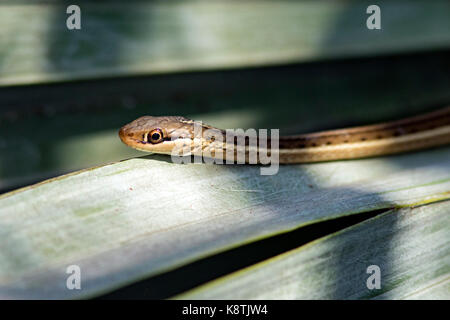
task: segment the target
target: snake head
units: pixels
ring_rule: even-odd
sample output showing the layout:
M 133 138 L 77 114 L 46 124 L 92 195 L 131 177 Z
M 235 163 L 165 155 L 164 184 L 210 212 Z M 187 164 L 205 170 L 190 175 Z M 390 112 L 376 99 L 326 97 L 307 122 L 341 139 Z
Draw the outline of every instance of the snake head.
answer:
M 122 127 L 119 132 L 119 136 L 122 142 L 133 148 L 141 151 L 168 154 L 170 154 L 175 146 L 175 141 L 179 139 L 189 139 L 190 143 L 193 134 L 195 122 L 186 118 L 177 116 L 163 116 L 159 117 L 147 116 L 143 116 Z

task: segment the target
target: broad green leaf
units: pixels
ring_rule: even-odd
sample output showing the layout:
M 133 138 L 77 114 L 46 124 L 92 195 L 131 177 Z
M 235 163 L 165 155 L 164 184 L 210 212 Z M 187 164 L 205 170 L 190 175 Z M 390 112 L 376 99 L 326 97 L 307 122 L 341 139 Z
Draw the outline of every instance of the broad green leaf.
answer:
M 115 2 L 102 3 L 84 2 L 79 4 L 81 11 L 81 30 L 68 30 L 66 26 L 66 6 L 57 1 L 31 1 L 26 5 L 10 1 L 0 5 L 0 85 L 5 85 L 142 74 L 155 74 L 172 72 L 266 65 L 343 57 L 351 57 L 434 49 L 448 48 L 450 40 L 449 4 L 446 0 L 428 2 L 418 1 L 377 1 L 381 8 L 382 30 L 370 30 L 366 27 L 367 7 L 374 3 L 367 1 L 203 1 L 152 2 L 130 1 L 125 3 Z
M 303 165 L 281 166 L 277 175 L 261 177 L 258 166 L 202 165 L 198 164 L 178 165 L 170 162 L 170 157 L 155 156 L 133 159 L 71 174 L 1 196 L 0 203 L 0 297 L 5 298 L 76 298 L 96 295 L 152 275 L 158 274 L 207 256 L 260 239 L 319 221 L 377 209 L 419 205 L 450 198 L 450 148 L 439 149 L 382 158 Z M 66 267 L 74 264 L 80 266 L 83 276 L 83 290 L 67 290 L 66 285 Z

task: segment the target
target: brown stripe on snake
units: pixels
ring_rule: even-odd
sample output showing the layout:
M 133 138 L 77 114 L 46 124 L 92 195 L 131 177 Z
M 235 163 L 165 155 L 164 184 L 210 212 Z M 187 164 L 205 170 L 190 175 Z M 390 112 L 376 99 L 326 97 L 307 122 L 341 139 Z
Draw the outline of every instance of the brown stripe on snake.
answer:
M 450 143 L 450 106 L 433 112 L 400 120 L 378 124 L 290 136 L 283 136 L 279 138 L 279 163 L 299 163 L 361 158 L 392 154 L 434 147 Z M 199 123 L 180 116 L 166 116 L 160 117 L 144 116 L 133 121 L 120 129 L 119 136 L 126 145 L 139 150 L 148 152 L 170 154 L 175 146 L 175 141 L 182 139 L 188 144 L 194 145 L 194 124 Z M 191 153 L 197 155 L 204 155 L 205 150 L 212 151 L 211 156 L 215 157 L 215 151 L 219 149 L 225 154 L 230 145 L 226 144 L 225 131 L 205 124 L 201 124 L 202 131 L 213 130 L 217 136 L 222 135 L 223 143 L 200 136 L 196 143 L 197 148 L 191 147 Z M 268 138 L 267 149 L 271 147 L 271 142 Z M 249 139 L 245 138 L 245 145 L 248 146 Z M 232 144 L 236 146 L 236 138 Z

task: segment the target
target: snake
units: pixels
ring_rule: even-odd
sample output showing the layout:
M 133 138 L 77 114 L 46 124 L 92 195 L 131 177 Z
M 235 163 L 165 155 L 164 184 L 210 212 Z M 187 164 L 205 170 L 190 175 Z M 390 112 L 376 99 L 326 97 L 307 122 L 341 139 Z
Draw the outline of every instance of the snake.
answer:
M 273 152 L 271 146 L 277 152 L 279 164 L 308 163 L 365 158 L 388 155 L 424 149 L 450 144 L 450 106 L 423 114 L 388 122 L 288 136 L 267 137 L 264 144 L 259 136 L 256 141 L 243 136 L 242 132 L 236 133 L 232 131 L 218 128 L 180 116 L 142 116 L 119 129 L 119 136 L 122 142 L 135 149 L 146 152 L 164 154 L 174 154 L 175 150 L 181 155 L 202 156 L 212 159 L 218 159 L 234 162 L 238 160 L 238 150 L 244 151 L 245 157 L 244 163 L 251 163 L 249 152 L 256 151 L 257 157 L 254 163 L 263 164 L 261 154 Z

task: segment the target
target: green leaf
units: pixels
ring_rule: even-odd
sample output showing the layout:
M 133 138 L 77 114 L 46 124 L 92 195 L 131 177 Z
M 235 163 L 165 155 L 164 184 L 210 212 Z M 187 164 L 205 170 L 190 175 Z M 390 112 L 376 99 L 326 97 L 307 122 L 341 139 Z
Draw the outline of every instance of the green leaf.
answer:
M 76 298 L 97 295 L 140 279 L 161 273 L 222 251 L 319 221 L 377 209 L 420 205 L 450 198 L 450 148 L 441 148 L 428 151 L 382 158 L 303 165 L 281 166 L 277 176 L 260 176 L 258 166 L 201 165 L 197 164 L 179 165 L 170 162 L 170 157 L 156 156 L 133 159 L 71 174 L 0 196 L 0 297 L 5 298 Z M 82 290 L 68 290 L 65 285 L 67 276 L 66 267 L 74 264 L 80 266 L 82 273 Z
M 450 247 L 448 243 L 450 235 L 450 200 L 420 207 L 393 210 L 349 228 L 240 271 L 208 283 L 177 297 L 181 299 L 448 299 L 450 286 Z M 380 288 L 369 289 L 367 285 L 368 278 L 374 273 L 367 268 L 374 265 L 380 268 Z

